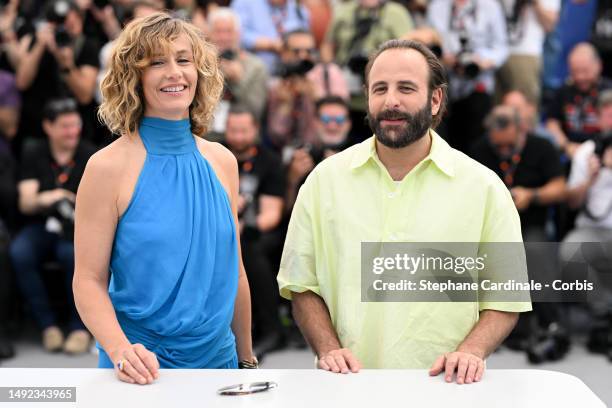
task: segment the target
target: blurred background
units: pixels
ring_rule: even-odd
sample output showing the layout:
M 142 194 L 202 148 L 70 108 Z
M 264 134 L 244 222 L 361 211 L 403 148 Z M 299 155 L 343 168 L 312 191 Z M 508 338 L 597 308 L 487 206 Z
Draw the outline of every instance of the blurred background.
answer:
M 97 359 L 92 339 L 77 315 L 70 290 L 74 263 L 73 230 L 75 194 L 88 157 L 115 139 L 95 116 L 102 97 L 97 87 L 105 72 L 114 40 L 129 21 L 162 9 L 194 23 L 217 48 L 226 86 L 207 139 L 225 144 L 239 160 L 241 204 L 239 210 L 243 256 L 252 292 L 254 346 L 264 368 L 313 368 L 313 357 L 291 317 L 291 305 L 278 296 L 276 277 L 288 221 L 299 187 L 318 162 L 372 135 L 365 122 L 366 102 L 362 90 L 363 74 L 368 55 L 380 44 L 394 37 L 422 41 L 444 62 L 449 78 L 449 110 L 437 131 L 453 146 L 495 171 L 509 188 L 520 215 L 525 242 L 602 243 L 596 254 L 527 252 L 529 260 L 579 260 L 588 266 L 589 278 L 606 287 L 612 280 L 612 123 L 612 13 L 611 0 L 334 0 L 0 0 L 0 367 L 96 367 Z M 543 368 L 576 375 L 607 403 L 612 404 L 609 382 L 612 372 L 612 296 L 609 291 L 593 302 L 574 304 L 538 303 L 533 312 L 522 315 L 518 327 L 488 362 L 488 368 Z M 545 262 L 552 270 L 529 270 L 541 278 L 554 275 L 556 262 Z

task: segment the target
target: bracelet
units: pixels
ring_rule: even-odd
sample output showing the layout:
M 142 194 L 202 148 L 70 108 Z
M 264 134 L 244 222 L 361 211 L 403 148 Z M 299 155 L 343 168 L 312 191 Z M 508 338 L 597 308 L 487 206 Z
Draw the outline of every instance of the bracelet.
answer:
M 540 201 L 539 189 L 535 188 L 531 191 L 533 191 L 532 196 L 532 202 L 539 205 Z
M 241 360 L 238 364 L 238 368 L 241 369 L 257 369 L 259 368 L 258 364 L 259 364 L 258 360 L 254 355 L 251 361 L 247 360 Z

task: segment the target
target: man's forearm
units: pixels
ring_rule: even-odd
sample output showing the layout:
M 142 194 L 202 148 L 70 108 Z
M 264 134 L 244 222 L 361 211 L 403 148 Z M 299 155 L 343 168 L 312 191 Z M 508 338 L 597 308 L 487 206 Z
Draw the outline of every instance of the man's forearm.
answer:
M 493 310 L 486 310 L 480 313 L 480 319 L 457 349 L 457 351 L 465 352 L 473 354 L 483 359 L 487 358 L 501 343 L 510 333 L 515 326 L 518 319 L 518 313 L 497 311 Z
M 310 291 L 300 293 L 292 292 L 293 299 L 292 302 L 293 314 L 297 324 L 305 338 L 318 357 L 322 356 L 333 350 L 341 349 L 340 342 L 331 321 L 328 309 L 323 299 L 316 294 Z
M 537 204 L 542 205 L 546 205 L 555 204 L 563 201 L 566 197 L 566 190 L 565 179 L 562 177 L 558 177 L 551 180 L 543 186 L 537 189 L 536 188 L 538 197 Z
M 73 93 L 78 102 L 84 105 L 89 103 L 92 101 L 94 94 L 94 89 L 90 85 L 87 79 L 80 70 L 82 68 L 74 67 L 65 75 L 66 84 L 72 93 Z
M 36 44 L 32 50 L 21 58 L 19 62 L 19 65 L 16 71 L 16 86 L 21 91 L 27 90 L 31 85 L 38 72 L 40 62 L 45 49 L 44 45 Z

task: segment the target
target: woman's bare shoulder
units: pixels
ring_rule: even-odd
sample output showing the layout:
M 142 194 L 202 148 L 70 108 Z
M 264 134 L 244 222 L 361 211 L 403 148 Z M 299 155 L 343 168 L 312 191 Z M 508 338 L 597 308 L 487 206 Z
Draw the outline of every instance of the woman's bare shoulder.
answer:
M 87 164 L 86 170 L 91 176 L 98 177 L 113 177 L 121 175 L 129 167 L 130 162 L 139 161 L 134 159 L 145 154 L 144 149 L 139 141 L 135 140 L 137 138 L 123 135 L 118 138 L 107 146 L 101 149 L 91 156 Z
M 213 166 L 217 171 L 217 168 L 223 172 L 225 177 L 231 178 L 234 173 L 237 173 L 237 160 L 231 151 L 221 144 L 216 142 L 212 142 L 201 138 L 196 138 L 199 150 L 204 156 Z

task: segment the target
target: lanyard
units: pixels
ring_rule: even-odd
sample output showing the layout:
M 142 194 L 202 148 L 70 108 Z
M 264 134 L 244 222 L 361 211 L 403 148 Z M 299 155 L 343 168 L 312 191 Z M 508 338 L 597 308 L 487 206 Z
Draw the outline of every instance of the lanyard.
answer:
M 509 159 L 502 160 L 499 165 L 499 167 L 502 172 L 503 176 L 502 178 L 507 187 L 510 188 L 514 185 L 514 176 L 517 168 L 522 158 L 520 152 L 514 152 Z
M 249 150 L 247 154 L 249 158 L 243 162 L 241 164 L 241 170 L 245 173 L 249 173 L 253 170 L 254 166 L 254 160 L 256 157 L 258 153 L 258 149 L 256 146 L 252 146 Z
M 54 181 L 57 188 L 62 188 L 66 184 L 69 179 L 72 172 L 76 164 L 74 160 L 70 160 L 70 161 L 67 165 L 61 166 L 54 162 L 53 162 L 51 166 L 53 173 L 54 177 Z

